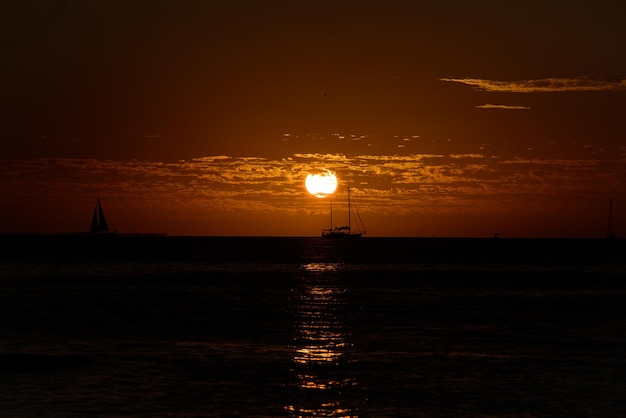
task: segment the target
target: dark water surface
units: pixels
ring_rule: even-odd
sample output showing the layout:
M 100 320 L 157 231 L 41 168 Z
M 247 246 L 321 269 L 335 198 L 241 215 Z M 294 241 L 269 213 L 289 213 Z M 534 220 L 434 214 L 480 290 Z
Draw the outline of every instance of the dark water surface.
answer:
M 626 408 L 626 243 L 601 240 L 411 239 L 364 238 L 358 241 L 329 241 L 316 238 L 232 238 L 178 237 L 0 236 L 5 251 L 0 255 L 0 416 L 17 417 L 460 417 L 625 416 Z

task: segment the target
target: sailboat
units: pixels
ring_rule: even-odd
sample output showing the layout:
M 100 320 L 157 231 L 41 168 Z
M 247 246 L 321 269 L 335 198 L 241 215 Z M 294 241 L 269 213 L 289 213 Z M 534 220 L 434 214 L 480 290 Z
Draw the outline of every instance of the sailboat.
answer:
M 348 225 L 344 226 L 336 226 L 333 228 L 332 214 L 333 210 L 331 200 L 330 207 L 330 228 L 322 230 L 322 238 L 329 239 L 350 239 L 361 238 L 366 232 L 358 210 L 355 204 L 355 208 L 357 217 L 356 222 L 358 230 L 353 233 L 351 222 L 351 215 L 352 209 L 350 197 L 350 190 L 348 187 Z
M 90 233 L 112 233 L 112 231 L 110 230 L 103 211 L 99 198 L 98 198 L 96 206 L 94 209 L 91 225 Z

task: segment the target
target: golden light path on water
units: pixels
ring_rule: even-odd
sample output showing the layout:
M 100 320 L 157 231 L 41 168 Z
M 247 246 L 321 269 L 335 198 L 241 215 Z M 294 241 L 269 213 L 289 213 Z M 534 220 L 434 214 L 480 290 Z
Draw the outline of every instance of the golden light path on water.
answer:
M 343 295 L 347 290 L 334 283 L 332 274 L 342 269 L 342 263 L 308 263 L 301 266 L 303 272 L 302 283 L 297 291 L 295 308 L 297 316 L 296 334 L 292 360 L 295 383 L 301 396 L 294 398 L 299 402 L 285 407 L 295 417 L 358 417 L 358 410 L 353 400 L 345 398 L 345 392 L 358 385 L 356 379 L 349 374 L 344 366 L 350 361 L 346 358 L 351 345 L 341 317 L 342 307 L 345 303 Z

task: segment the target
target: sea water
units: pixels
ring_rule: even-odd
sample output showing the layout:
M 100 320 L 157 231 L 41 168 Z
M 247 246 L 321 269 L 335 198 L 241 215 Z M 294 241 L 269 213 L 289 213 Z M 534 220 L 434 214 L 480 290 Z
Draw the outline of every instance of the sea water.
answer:
M 626 412 L 626 246 L 618 241 L 594 240 L 431 239 L 370 238 L 340 241 L 317 238 L 243 238 L 120 236 L 2 236 L 3 247 L 9 246 L 0 257 L 0 415 L 10 417 L 455 417 L 625 416 Z

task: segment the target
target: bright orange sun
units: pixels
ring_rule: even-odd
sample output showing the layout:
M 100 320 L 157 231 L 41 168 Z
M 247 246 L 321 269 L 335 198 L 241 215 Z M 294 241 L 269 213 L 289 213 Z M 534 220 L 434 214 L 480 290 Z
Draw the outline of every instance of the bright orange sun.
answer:
M 336 191 L 338 183 L 336 175 L 329 170 L 323 170 L 319 172 L 308 174 L 305 181 L 305 186 L 308 192 L 312 195 L 319 198 L 324 198 L 329 196 Z

